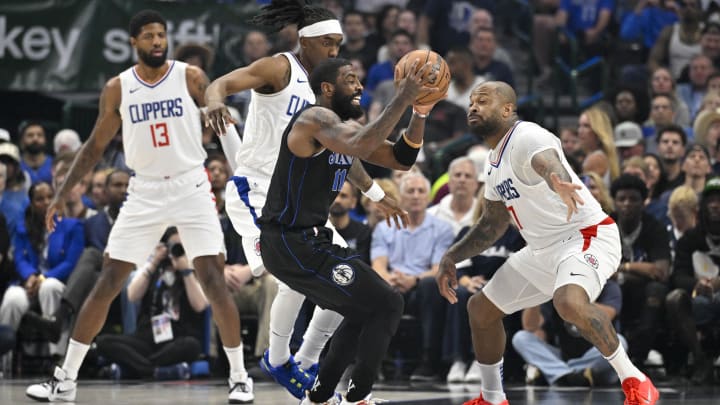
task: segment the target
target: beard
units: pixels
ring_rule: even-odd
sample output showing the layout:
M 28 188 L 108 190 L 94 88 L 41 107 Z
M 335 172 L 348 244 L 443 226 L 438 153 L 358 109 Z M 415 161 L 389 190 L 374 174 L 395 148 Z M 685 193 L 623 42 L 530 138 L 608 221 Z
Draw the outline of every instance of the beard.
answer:
M 330 216 L 337 217 L 341 217 L 347 214 L 348 213 L 348 209 L 346 209 L 342 204 L 333 202 L 335 203 L 331 204 L 329 212 Z
M 496 133 L 502 129 L 503 122 L 501 118 L 502 117 L 494 116 L 482 121 L 477 123 L 469 127 L 471 133 L 472 133 L 480 140 L 484 140 L 488 137 Z
M 354 98 L 362 93 L 357 93 L 346 96 L 341 95 L 336 91 L 333 95 L 331 101 L 331 109 L 344 121 L 350 119 L 360 118 L 364 113 L 361 107 L 352 103 Z
M 35 143 L 31 143 L 24 146 L 23 150 L 29 154 L 34 155 L 42 154 L 45 150 L 45 145 Z
M 139 59 L 144 63 L 149 66 L 153 68 L 157 68 L 161 66 L 165 63 L 167 56 L 168 49 L 166 48 L 161 56 L 154 56 L 149 52 L 145 52 L 139 49 L 137 51 Z

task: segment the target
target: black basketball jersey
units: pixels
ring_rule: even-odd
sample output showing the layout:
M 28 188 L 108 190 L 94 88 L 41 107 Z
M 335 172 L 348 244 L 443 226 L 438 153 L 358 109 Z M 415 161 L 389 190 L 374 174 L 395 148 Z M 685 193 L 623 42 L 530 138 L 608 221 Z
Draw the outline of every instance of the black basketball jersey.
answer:
M 327 149 L 311 157 L 305 158 L 297 157 L 288 149 L 288 135 L 298 116 L 305 110 L 315 106 L 311 105 L 296 114 L 289 123 L 283 134 L 279 154 L 272 177 L 262 214 L 258 221 L 260 225 L 269 224 L 281 225 L 292 228 L 307 228 L 315 226 L 324 226 L 328 219 L 330 206 L 341 189 L 354 157 L 333 152 Z

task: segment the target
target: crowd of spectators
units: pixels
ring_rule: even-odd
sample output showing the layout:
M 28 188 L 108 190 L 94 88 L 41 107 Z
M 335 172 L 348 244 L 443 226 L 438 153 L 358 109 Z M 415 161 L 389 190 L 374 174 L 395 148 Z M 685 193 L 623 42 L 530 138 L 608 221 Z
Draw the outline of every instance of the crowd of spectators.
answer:
M 375 205 L 346 182 L 330 210 L 330 219 L 348 243 L 405 299 L 406 316 L 416 320 L 419 334 L 398 334 L 417 338 L 410 379 L 420 381 L 476 382 L 479 375 L 472 351 L 466 302 L 524 242 L 512 226 L 493 247 L 459 266 L 458 305 L 448 305 L 439 295 L 434 278 L 441 256 L 450 245 L 464 235 L 483 210 L 482 195 L 487 149 L 468 133 L 465 117 L 471 88 L 486 80 L 503 80 L 514 86 L 526 74 L 535 75 L 538 93 L 552 88 L 554 58 L 567 57 L 572 40 L 582 44 L 582 58 L 598 56 L 614 61 L 605 99 L 571 117 L 572 124 L 553 129 L 560 139 L 566 156 L 602 207 L 619 225 L 622 243 L 622 264 L 597 301 L 614 321 L 633 361 L 650 372 L 660 366 L 668 376 L 684 376 L 699 384 L 713 382 L 713 364 L 720 351 L 720 177 L 720 76 L 720 5 L 702 0 L 587 0 L 514 0 L 520 12 L 488 0 L 325 0 L 320 3 L 337 12 L 346 34 L 339 55 L 352 61 L 365 85 L 361 103 L 367 113 L 361 120 L 374 120 L 394 93 L 394 64 L 408 51 L 430 48 L 446 58 L 453 76 L 447 98 L 436 105 L 428 117 L 423 150 L 410 173 L 392 173 L 368 165 L 378 184 L 409 213 L 410 224 L 401 231 L 387 225 Z M 47 124 L 27 119 L 16 131 L 0 130 L 0 345 L 2 352 L 27 351 L 22 338 L 44 339 L 48 346 L 38 353 L 51 356 L 63 353 L 72 319 L 97 278 L 107 237 L 120 208 L 132 173 L 125 165 L 121 133 L 111 142 L 100 164 L 71 191 L 64 219 L 53 234 L 46 233 L 44 212 L 86 135 L 67 128 L 53 133 Z M 155 247 L 148 246 L 148 261 L 135 272 L 97 341 L 97 352 L 114 371 L 121 367 L 125 376 L 189 378 L 193 361 L 216 354 L 202 330 L 208 305 L 172 227 Z M 602 385 L 615 383 L 604 359 L 547 305 L 528 309 L 505 320 L 509 340 L 505 378 L 561 385 Z M 227 245 L 225 280 L 245 318 L 258 319 L 253 340 L 246 343 L 249 358 L 260 357 L 268 345 L 270 305 L 278 287 L 272 275 L 253 277 L 225 211 L 224 189 L 232 173 L 216 137 L 207 130 L 201 135 L 209 157 L 206 163 Z M 241 65 L 297 46 L 295 27 L 287 27 L 276 38 L 252 29 L 243 35 Z M 211 70 L 215 51 L 202 44 L 178 46 L 175 57 Z M 533 47 L 530 52 L 518 49 L 513 33 L 519 19 L 527 19 Z M 229 98 L 241 133 L 250 95 L 242 92 Z M 408 113 L 394 131 L 395 137 L 409 121 Z M 517 54 L 534 62 L 526 65 L 515 59 Z

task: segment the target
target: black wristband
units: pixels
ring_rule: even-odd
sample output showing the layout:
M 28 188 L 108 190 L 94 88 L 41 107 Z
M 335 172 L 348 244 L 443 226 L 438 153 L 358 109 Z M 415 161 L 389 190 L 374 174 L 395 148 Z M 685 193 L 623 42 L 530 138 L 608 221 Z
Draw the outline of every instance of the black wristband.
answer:
M 193 269 L 185 269 L 183 270 L 178 270 L 179 273 L 184 277 L 190 276 L 194 271 Z
M 408 144 L 402 135 L 398 140 L 393 146 L 393 153 L 396 160 L 403 165 L 408 166 L 412 166 L 415 162 L 418 154 L 421 148 L 415 148 Z

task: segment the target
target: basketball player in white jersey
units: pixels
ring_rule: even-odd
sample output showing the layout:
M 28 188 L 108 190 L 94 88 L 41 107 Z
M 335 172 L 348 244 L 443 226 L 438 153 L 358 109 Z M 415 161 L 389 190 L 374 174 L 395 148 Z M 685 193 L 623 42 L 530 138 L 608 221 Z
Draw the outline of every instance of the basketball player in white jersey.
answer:
M 121 127 L 127 165 L 136 172 L 128 187 L 128 196 L 110 233 L 100 278 L 80 310 L 62 367 L 56 367 L 53 377 L 48 382 L 29 386 L 25 394 L 32 399 L 45 402 L 75 401 L 78 371 L 93 339 L 103 326 L 110 304 L 122 289 L 130 272 L 144 262 L 168 225 L 176 225 L 196 274 L 208 299 L 230 363 L 230 384 L 229 403 L 253 403 L 253 382 L 247 375 L 243 362 L 238 311 L 225 284 L 223 275 L 224 259 L 223 236 L 216 212 L 208 177 L 203 165 L 206 155 L 201 144 L 200 106 L 204 104 L 203 97 L 208 81 L 203 71 L 178 61 L 167 60 L 167 36 L 165 19 L 155 11 L 144 10 L 134 16 L 129 23 L 130 42 L 137 52 L 138 64 L 107 81 L 100 97 L 98 118 L 90 137 L 80 150 L 65 180 L 48 209 L 46 220 L 49 231 L 54 229 L 54 214 L 62 215 L 65 200 L 72 187 L 99 161 L 107 145 Z M 149 270 L 138 272 L 137 277 L 149 277 Z
M 468 309 L 476 359 L 480 363 L 482 387 L 480 396 L 465 405 L 508 405 L 502 385 L 502 360 L 506 339 L 501 319 L 506 315 L 551 300 L 562 318 L 576 327 L 608 360 L 620 377 L 626 397 L 625 405 L 654 404 L 660 396 L 651 381 L 632 364 L 620 343 L 607 314 L 594 303 L 606 281 L 618 268 L 622 256 L 618 227 L 604 212 L 571 168 L 564 156 L 559 139 L 535 123 L 519 121 L 516 114 L 516 94 L 510 86 L 502 82 L 486 82 L 474 88 L 471 94 L 468 123 L 472 131 L 492 148 L 486 163 L 485 210 L 482 216 L 463 239 L 452 246 L 441 260 L 437 281 L 441 293 L 451 303 L 457 302 L 454 290 L 457 286 L 455 264 L 488 249 L 504 232 L 512 220 L 526 241 L 527 246 L 509 258 L 484 288 L 469 300 Z
M 279 152 L 282 135 L 293 115 L 306 105 L 315 103 L 315 96 L 310 87 L 308 77 L 313 68 L 325 59 L 336 57 L 343 38 L 341 26 L 333 13 L 319 6 L 303 5 L 303 0 L 273 0 L 251 21 L 257 25 L 269 27 L 277 30 L 290 24 L 297 24 L 299 29 L 299 51 L 282 53 L 269 57 L 265 57 L 216 79 L 207 89 L 208 122 L 219 135 L 226 134 L 225 124 L 234 122 L 223 102 L 228 95 L 250 89 L 252 94 L 241 145 L 234 156 L 227 156 L 236 166 L 234 175 L 228 183 L 226 193 L 226 209 L 235 229 L 242 237 L 243 248 L 254 275 L 259 276 L 264 270 L 259 248 L 260 231 L 255 222 L 264 206 L 271 178 Z M 271 307 L 269 348 L 259 363 L 261 367 L 299 400 L 311 386 L 317 372 L 317 362 L 324 345 L 334 332 L 342 319 L 337 313 L 317 308 L 305 334 L 301 348 L 293 358 L 289 346 L 295 321 L 305 297 L 280 282 L 277 295 Z M 362 177 L 347 179 L 375 201 L 379 201 L 389 217 L 399 214 L 405 219 L 407 214 L 388 198 L 363 170 Z M 332 241 L 342 246 L 348 246 L 336 231 Z M 223 140 L 223 146 L 230 140 Z

